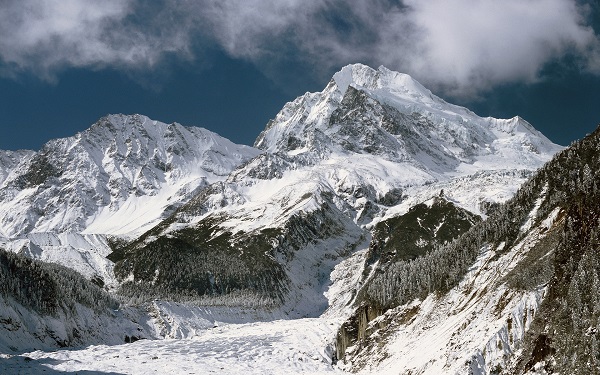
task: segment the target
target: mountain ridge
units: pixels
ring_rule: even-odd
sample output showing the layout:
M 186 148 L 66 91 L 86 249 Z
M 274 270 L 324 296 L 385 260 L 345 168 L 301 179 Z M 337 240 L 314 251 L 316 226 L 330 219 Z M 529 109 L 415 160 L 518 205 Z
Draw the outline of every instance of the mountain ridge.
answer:
M 547 262 L 532 260 L 536 254 L 551 258 L 541 246 L 556 240 L 565 216 L 552 205 L 561 199 L 552 186 L 545 186 L 537 170 L 561 150 L 522 118 L 503 119 L 483 118 L 465 108 L 446 103 L 406 74 L 354 64 L 337 73 L 321 92 L 308 93 L 286 104 L 257 138 L 254 148 L 235 145 L 195 130 L 155 122 L 141 115 L 105 117 L 77 139 L 97 134 L 94 164 L 82 162 L 79 166 L 105 165 L 120 173 L 98 182 L 115 200 L 114 209 L 122 215 L 110 215 L 110 200 L 74 233 L 53 233 L 51 226 L 0 241 L 7 249 L 32 257 L 60 262 L 60 256 L 73 263 L 86 259 L 105 259 L 80 266 L 86 278 L 118 295 L 124 303 L 142 306 L 131 314 L 154 323 L 174 338 L 199 334 L 216 325 L 222 312 L 251 311 L 256 320 L 305 319 L 307 331 L 327 324 L 333 332 L 320 350 L 328 365 L 338 357 L 337 369 L 383 371 L 400 368 L 417 373 L 447 370 L 491 374 L 500 366 L 523 366 L 506 362 L 503 356 L 515 353 L 524 364 L 532 358 L 520 347 L 534 347 L 538 336 L 525 337 L 548 293 L 536 283 L 545 280 Z M 17 154 L 0 154 L 0 178 L 3 164 L 8 172 L 0 184 L 0 192 L 25 194 L 57 188 L 70 174 L 50 151 L 58 147 L 66 156 L 79 145 L 53 142 L 40 154 L 24 153 L 26 160 L 15 164 Z M 159 208 L 154 216 L 142 214 L 143 220 L 131 215 L 146 206 Z M 121 130 L 131 135 L 107 144 L 102 140 Z M 212 318 L 198 326 L 194 317 L 199 308 Z M 172 195 L 177 195 L 177 204 L 149 203 Z M 540 271 L 524 281 L 521 270 Z M 166 194 L 164 188 L 170 178 L 177 183 Z M 147 337 L 167 336 L 144 328 Z M 204 134 L 206 140 L 199 149 L 192 146 Z M 439 358 L 427 348 L 436 347 L 444 356 Z M 186 162 L 202 170 L 193 175 Z M 77 175 L 84 179 L 95 174 L 89 171 Z M 190 317 L 189 323 L 178 320 L 180 316 Z M 239 155 L 227 158 L 234 149 Z
M 11 201 L 8 210 L 0 212 L 0 226 L 7 237 L 17 237 L 33 231 L 69 231 L 111 234 L 127 234 L 127 226 L 122 225 L 130 220 L 126 205 L 140 206 L 136 198 L 157 196 L 161 190 L 170 190 L 170 194 L 180 198 L 162 197 L 154 212 L 146 212 L 147 217 L 132 221 L 129 226 L 130 230 L 139 231 L 161 217 L 162 211 L 167 210 L 169 205 L 177 205 L 197 188 L 222 178 L 243 161 L 259 153 L 247 146 L 239 146 L 205 129 L 183 127 L 177 124 L 165 124 L 140 115 L 110 115 L 101 119 L 86 130 L 72 137 L 52 140 L 45 144 L 41 150 L 13 164 L 0 187 L 0 196 L 4 202 Z M 107 221 L 118 218 L 119 211 L 124 212 L 120 216 L 121 228 L 106 226 Z M 37 208 L 23 214 L 15 206 L 33 206 Z M 71 200 L 66 202 L 57 197 L 57 193 Z M 29 204 L 20 204 L 21 199 L 32 202 Z M 68 213 L 75 210 L 76 214 Z
M 452 105 L 436 97 L 407 75 L 393 72 L 383 68 L 377 71 L 361 64 L 344 66 L 321 92 L 308 93 L 286 104 L 257 138 L 254 146 L 282 157 L 291 157 L 309 164 L 319 164 L 323 160 L 350 155 L 375 154 L 390 161 L 406 163 L 406 167 L 424 171 L 424 180 L 439 181 L 483 170 L 518 169 L 533 170 L 561 148 L 555 145 L 520 117 L 504 120 L 480 117 L 465 108 Z M 394 78 L 401 83 L 394 87 Z M 338 87 L 337 78 L 343 87 Z M 408 81 L 410 85 L 401 86 Z M 396 185 L 403 186 L 399 180 Z
M 371 90 L 348 81 L 345 93 L 341 92 L 334 77 L 321 93 L 308 93 L 285 105 L 281 112 L 268 124 L 255 143 L 263 152 L 237 168 L 227 179 L 203 190 L 165 221 L 114 254 L 117 277 L 133 298 L 162 298 L 169 293 L 162 288 L 183 287 L 185 277 L 168 271 L 153 259 L 154 254 L 182 253 L 200 261 L 210 251 L 223 256 L 236 249 L 244 260 L 249 256 L 257 264 L 272 264 L 267 283 L 279 291 L 275 304 L 291 315 L 318 316 L 326 310 L 329 302 L 323 293 L 329 282 L 323 275 L 331 274 L 337 263 L 369 245 L 373 225 L 407 212 L 411 207 L 445 191 L 446 198 L 458 207 L 480 214 L 484 206 L 509 197 L 528 176 L 560 149 L 521 119 L 497 120 L 484 119 L 461 107 L 453 106 L 435 97 L 407 76 L 384 70 L 376 71 L 363 65 L 352 65 L 342 69 L 341 75 L 358 72 L 352 78 L 366 84 Z M 248 292 L 257 299 L 270 298 L 261 275 L 253 271 L 241 257 L 231 265 L 216 264 L 196 275 L 199 285 L 185 291 L 201 300 L 215 296 L 228 303 L 227 291 Z M 406 108 L 406 97 L 414 94 L 424 102 Z M 243 269 L 238 275 L 232 275 L 229 268 Z M 444 122 L 433 122 L 443 116 Z M 455 107 L 460 113 L 451 112 Z

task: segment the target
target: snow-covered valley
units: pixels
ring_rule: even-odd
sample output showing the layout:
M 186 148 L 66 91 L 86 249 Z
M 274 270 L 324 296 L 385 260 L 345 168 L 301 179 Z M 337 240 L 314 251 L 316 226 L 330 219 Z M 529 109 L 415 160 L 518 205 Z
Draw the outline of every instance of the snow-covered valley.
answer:
M 503 283 L 507 276 L 538 242 L 558 226 L 556 209 L 539 227 L 532 231 L 509 252 L 499 257 L 495 249 L 485 248 L 462 282 L 442 298 L 432 295 L 423 301 L 418 300 L 391 310 L 369 323 L 376 330 L 365 348 L 348 348 L 348 355 L 357 350 L 351 362 L 337 361 L 335 343 L 339 328 L 352 312 L 350 301 L 359 281 L 366 249 L 357 252 L 336 267 L 331 276 L 333 280 L 326 292 L 331 307 L 319 318 L 295 318 L 279 312 L 264 312 L 238 308 L 196 307 L 154 300 L 137 319 L 149 319 L 142 324 L 154 337 L 124 344 L 106 345 L 102 344 L 56 350 L 38 350 L 3 354 L 0 363 L 0 372 L 10 374 L 66 373 L 103 374 L 204 374 L 215 373 L 238 374 L 316 374 L 357 372 L 367 374 L 396 374 L 400 373 L 431 374 L 488 374 L 510 363 L 514 353 L 522 350 L 522 341 L 546 292 L 545 287 L 529 292 L 513 291 Z
M 203 129 L 164 124 L 139 115 L 110 115 L 74 137 L 51 141 L 39 152 L 0 152 L 0 248 L 8 251 L 0 263 L 0 276 L 16 280 L 0 288 L 0 373 L 171 374 L 311 374 L 332 373 L 487 374 L 535 372 L 547 358 L 528 360 L 537 336 L 547 335 L 536 320 L 552 295 L 556 247 L 563 243 L 569 217 L 581 212 L 567 206 L 579 196 L 577 183 L 562 185 L 561 173 L 588 187 L 594 185 L 594 163 L 574 152 L 577 165 L 560 161 L 572 152 L 552 143 L 522 118 L 503 119 L 483 118 L 468 110 L 446 102 L 405 74 L 355 64 L 338 71 L 322 92 L 308 93 L 285 105 L 256 140 L 255 147 L 237 145 Z M 82 278 L 54 265 L 49 266 L 31 259 L 63 265 L 82 274 Z

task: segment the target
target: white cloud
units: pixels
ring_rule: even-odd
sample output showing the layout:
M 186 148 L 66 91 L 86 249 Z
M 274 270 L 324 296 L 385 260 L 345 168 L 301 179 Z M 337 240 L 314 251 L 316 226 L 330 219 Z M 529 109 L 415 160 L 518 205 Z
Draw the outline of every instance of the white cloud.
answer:
M 120 67 L 150 67 L 157 63 L 163 53 L 172 52 L 184 54 L 188 52 L 189 37 L 188 30 L 181 32 L 174 32 L 174 27 L 158 34 L 149 33 L 139 26 L 130 24 L 127 18 L 132 15 L 134 8 L 133 0 L 109 0 L 97 1 L 71 0 L 11 0 L 0 3 L 0 58 L 4 64 L 4 74 L 25 71 L 32 71 L 43 78 L 52 79 L 57 71 L 66 66 L 83 67 L 100 67 L 109 65 Z
M 541 67 L 571 52 L 587 63 L 587 68 L 600 73 L 600 50 L 597 36 L 583 18 L 582 9 L 571 0 L 406 0 L 402 3 L 385 0 L 315 0 L 311 1 L 297 0 L 164 0 L 150 3 L 139 0 L 106 0 L 99 2 L 80 0 L 11 0 L 0 3 L 0 57 L 4 72 L 30 71 L 48 78 L 65 67 L 94 67 L 115 66 L 119 68 L 144 70 L 155 66 L 166 53 L 175 53 L 186 58 L 203 59 L 203 51 L 197 48 L 197 42 L 202 40 L 219 46 L 232 57 L 251 61 L 268 75 L 279 76 L 291 60 L 301 61 L 312 69 L 311 74 L 330 74 L 333 69 L 350 62 L 364 62 L 373 65 L 381 64 L 413 75 L 427 85 L 443 88 L 456 95 L 473 95 L 507 82 L 529 82 L 537 80 Z
M 277 52 L 283 53 L 292 46 L 295 58 L 307 60 L 318 70 L 330 72 L 332 68 L 351 62 L 365 62 L 374 65 L 382 64 L 413 75 L 424 83 L 452 94 L 470 96 L 507 82 L 532 82 L 537 80 L 542 66 L 571 52 L 587 62 L 587 68 L 600 71 L 599 42 L 591 27 L 585 24 L 581 9 L 571 0 L 405 0 L 402 5 L 383 0 L 354 0 L 349 7 L 344 1 L 328 0 L 306 2 L 297 0 L 278 1 L 274 0 L 221 0 L 218 5 L 208 6 L 211 23 L 211 33 L 232 56 L 248 59 L 265 69 L 285 69 L 285 65 L 273 67 L 273 60 L 281 59 Z
M 566 0 L 430 0 L 426 1 L 408 0 L 410 20 L 418 31 L 417 36 L 422 49 L 407 59 L 398 59 L 406 63 L 408 69 L 429 80 L 450 86 L 461 92 L 478 91 L 500 83 L 515 81 L 534 81 L 543 65 L 570 52 L 586 55 L 599 43 L 591 27 L 583 25 L 582 15 L 574 2 Z M 392 62 L 396 57 L 392 54 L 388 57 Z
M 203 2 L 197 9 L 201 18 L 207 25 L 213 35 L 227 52 L 238 57 L 254 58 L 260 56 L 270 49 L 270 45 L 280 38 L 290 38 L 289 33 L 305 34 L 305 30 L 300 30 L 305 26 L 312 24 L 311 18 L 320 8 L 322 4 L 318 1 L 290 0 L 224 0 L 216 2 Z

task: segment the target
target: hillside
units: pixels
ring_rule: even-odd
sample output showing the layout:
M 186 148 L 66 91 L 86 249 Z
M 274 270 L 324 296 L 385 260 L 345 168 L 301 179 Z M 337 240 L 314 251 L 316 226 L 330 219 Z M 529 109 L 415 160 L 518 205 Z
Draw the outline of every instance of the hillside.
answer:
M 522 186 L 514 197 L 496 209 L 486 221 L 477 224 L 456 240 L 414 260 L 397 259 L 384 265 L 366 281 L 355 301 L 356 311 L 338 333 L 338 356 L 343 359 L 348 369 L 379 372 L 391 370 L 423 374 L 466 372 L 479 374 L 568 373 L 594 373 L 598 371 L 597 331 L 598 319 L 595 288 L 600 270 L 597 258 L 598 194 L 596 172 L 600 158 L 597 147 L 600 131 L 594 133 L 560 153 Z

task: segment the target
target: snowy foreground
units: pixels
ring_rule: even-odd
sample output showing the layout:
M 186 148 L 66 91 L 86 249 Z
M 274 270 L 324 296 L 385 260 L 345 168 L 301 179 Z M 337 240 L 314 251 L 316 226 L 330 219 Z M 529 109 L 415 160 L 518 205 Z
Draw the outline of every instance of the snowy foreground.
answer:
M 0 374 L 53 374 L 69 372 L 88 375 L 95 374 L 208 374 L 212 373 L 241 374 L 313 374 L 342 372 L 331 365 L 332 349 L 329 345 L 335 334 L 335 325 L 321 318 L 315 319 L 281 320 L 269 322 L 224 325 L 207 330 L 203 334 L 192 339 L 141 340 L 133 343 L 113 346 L 100 345 L 77 349 L 68 349 L 51 352 L 36 351 L 15 356 L 0 354 Z

